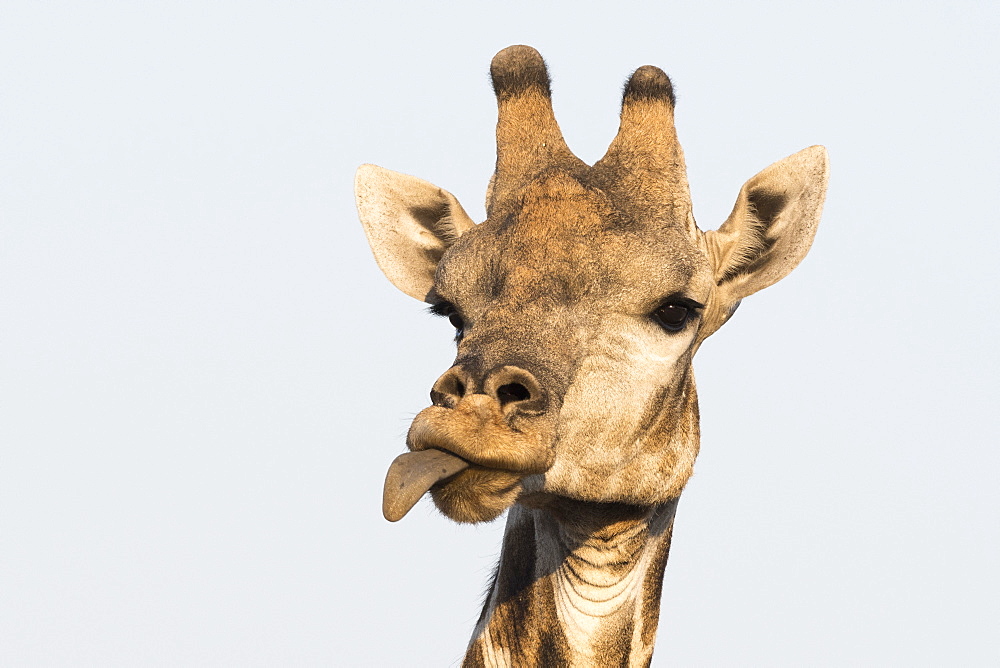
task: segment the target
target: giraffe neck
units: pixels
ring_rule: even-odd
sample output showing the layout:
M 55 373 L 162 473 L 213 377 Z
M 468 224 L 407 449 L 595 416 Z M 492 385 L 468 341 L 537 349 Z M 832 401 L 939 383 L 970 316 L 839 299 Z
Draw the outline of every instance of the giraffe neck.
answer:
M 659 613 L 660 594 L 677 500 L 649 508 L 559 500 L 538 509 L 515 504 L 508 517 L 501 556 L 491 589 L 465 659 L 464 666 L 647 666 L 651 659 Z

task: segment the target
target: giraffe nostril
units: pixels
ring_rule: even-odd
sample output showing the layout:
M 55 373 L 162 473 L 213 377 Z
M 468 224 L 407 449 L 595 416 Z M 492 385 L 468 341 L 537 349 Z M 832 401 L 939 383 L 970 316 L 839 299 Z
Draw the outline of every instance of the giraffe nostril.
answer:
M 541 415 L 546 409 L 546 393 L 534 375 L 525 369 L 514 366 L 503 366 L 492 370 L 488 375 L 484 383 L 484 392 L 493 397 L 503 410 L 506 417 L 520 416 L 524 417 Z
M 508 383 L 497 388 L 496 392 L 497 398 L 502 406 L 512 403 L 521 401 L 525 401 L 531 398 L 531 393 L 525 386 L 519 383 Z
M 460 368 L 454 367 L 443 374 L 435 383 L 431 391 L 431 400 L 434 405 L 452 408 L 465 396 L 469 386 L 468 379 Z

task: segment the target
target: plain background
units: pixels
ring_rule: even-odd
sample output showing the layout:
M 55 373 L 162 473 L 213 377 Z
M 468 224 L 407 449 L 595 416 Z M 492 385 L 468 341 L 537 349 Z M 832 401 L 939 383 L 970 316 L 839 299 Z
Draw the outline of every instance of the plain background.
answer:
M 382 478 L 433 381 L 452 361 L 451 327 L 390 286 L 371 259 L 353 206 L 352 183 L 355 166 L 368 161 L 423 177 L 455 193 L 477 220 L 492 166 L 495 105 L 486 76 L 491 55 L 511 43 L 534 44 L 551 65 L 557 115 L 571 147 L 589 163 L 600 157 L 615 133 L 621 84 L 640 64 L 657 64 L 673 76 L 697 219 L 708 230 L 724 220 L 742 183 L 769 163 L 814 143 L 828 146 L 833 170 L 825 214 L 811 255 L 788 279 L 749 299 L 696 359 L 703 419 L 703 453 L 679 509 L 654 666 L 997 665 L 1000 661 L 1000 526 L 997 323 L 1000 4 L 951 2 L 368 3 L 4 3 L 0 11 L 0 664 L 15 666 L 446 666 L 461 659 L 498 546 L 502 525 L 453 526 L 424 502 L 394 526 L 379 515 Z

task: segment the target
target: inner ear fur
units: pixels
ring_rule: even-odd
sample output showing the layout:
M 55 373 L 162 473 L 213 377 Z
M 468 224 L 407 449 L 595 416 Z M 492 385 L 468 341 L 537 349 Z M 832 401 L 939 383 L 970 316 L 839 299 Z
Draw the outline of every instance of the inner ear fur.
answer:
M 792 271 L 807 254 L 817 230 L 828 181 L 827 151 L 821 146 L 812 146 L 767 167 L 743 185 L 731 215 L 718 230 L 706 232 L 703 238 L 708 255 L 714 266 L 716 284 L 723 302 L 734 306 L 740 299 L 775 283 Z
M 378 266 L 392 283 L 407 295 L 423 301 L 431 290 L 436 266 L 447 248 L 475 224 L 452 194 L 422 179 L 368 164 L 358 168 L 355 181 L 355 195 L 359 216 Z

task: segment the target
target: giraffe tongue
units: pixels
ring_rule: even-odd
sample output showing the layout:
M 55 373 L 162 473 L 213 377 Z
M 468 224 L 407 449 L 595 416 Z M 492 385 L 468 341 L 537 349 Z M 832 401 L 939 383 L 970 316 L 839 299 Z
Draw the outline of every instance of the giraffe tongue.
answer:
M 391 464 L 386 475 L 383 492 L 383 515 L 389 522 L 399 521 L 434 484 L 467 468 L 469 463 L 453 455 L 438 449 L 429 449 L 401 454 Z

